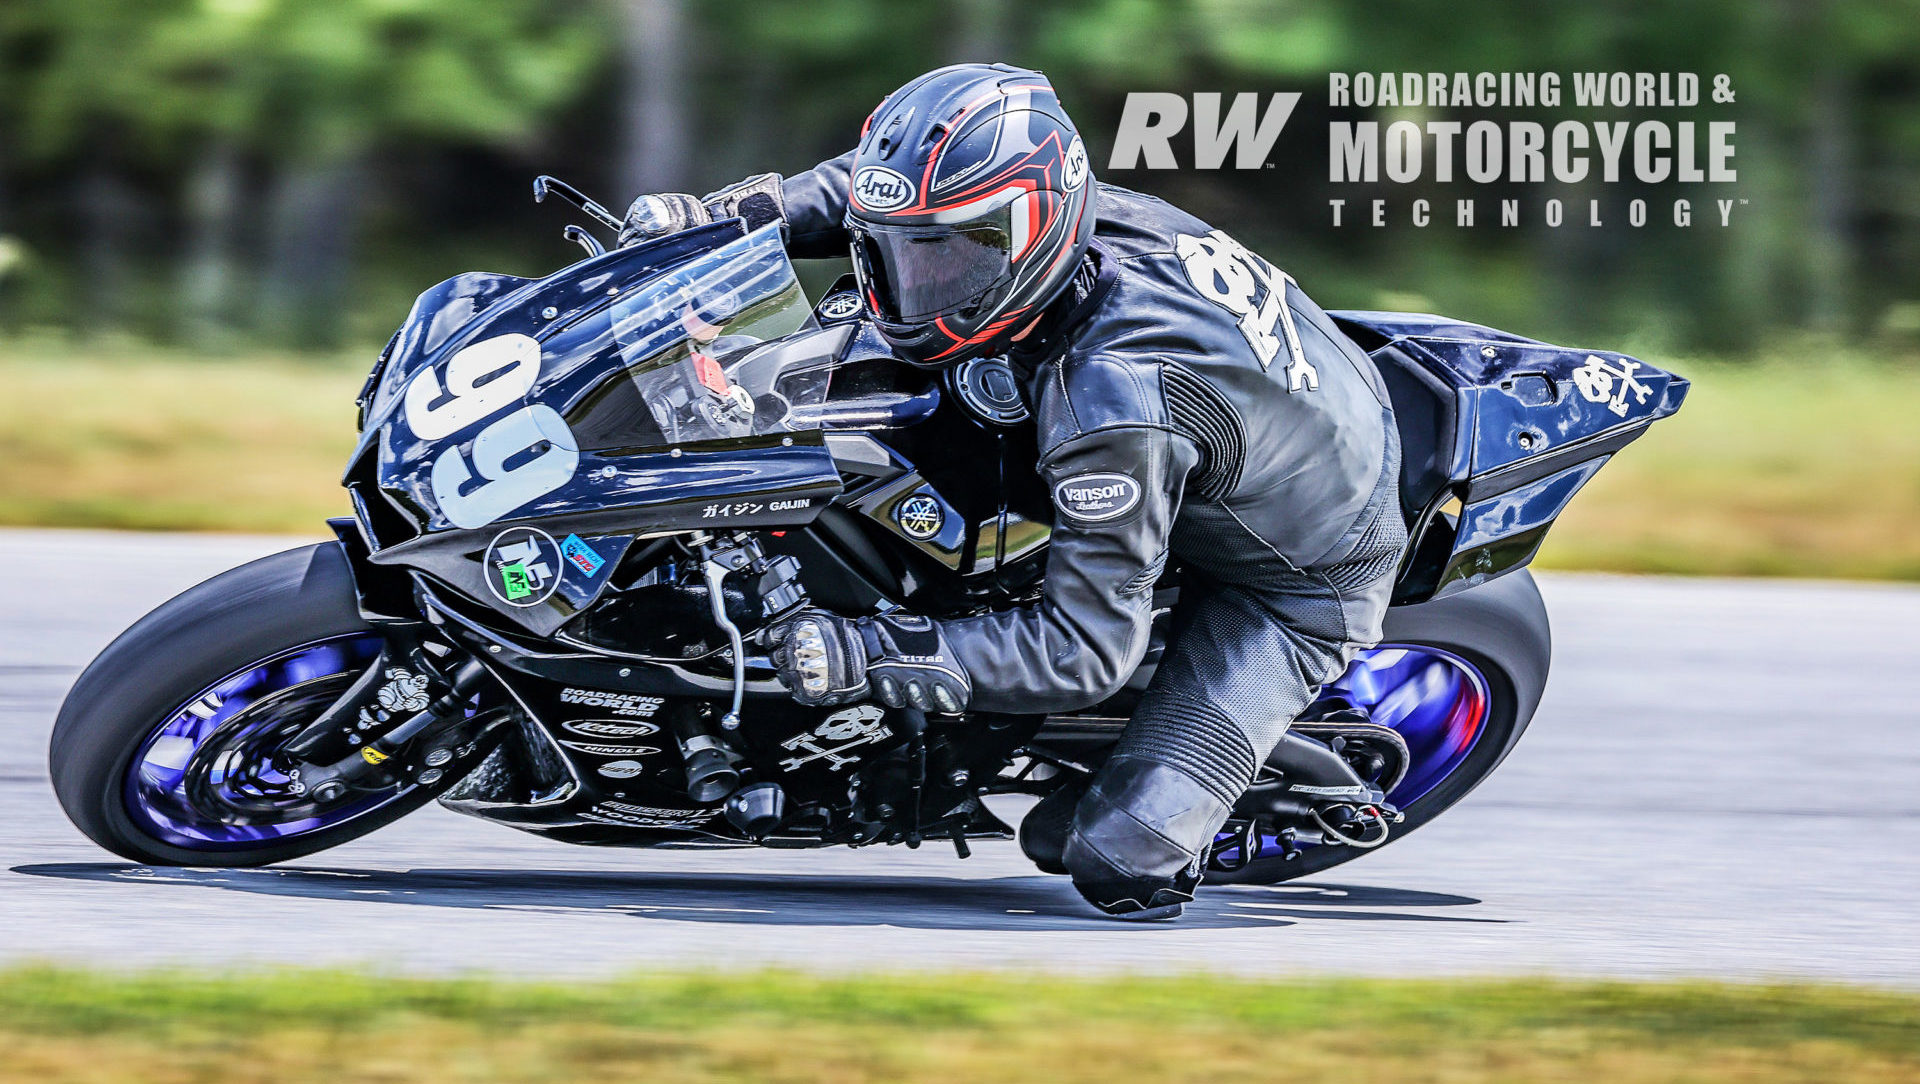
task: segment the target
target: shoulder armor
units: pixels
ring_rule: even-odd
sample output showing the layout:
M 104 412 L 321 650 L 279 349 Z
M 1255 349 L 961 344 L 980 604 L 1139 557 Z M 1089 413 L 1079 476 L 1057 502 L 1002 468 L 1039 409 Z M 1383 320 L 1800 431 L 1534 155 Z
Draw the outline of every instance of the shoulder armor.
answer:
M 1160 365 L 1126 361 L 1106 354 L 1079 356 L 1070 354 L 1047 366 L 1037 400 L 1038 436 L 1042 454 L 1081 435 L 1114 428 L 1143 428 L 1171 429 L 1162 386 Z

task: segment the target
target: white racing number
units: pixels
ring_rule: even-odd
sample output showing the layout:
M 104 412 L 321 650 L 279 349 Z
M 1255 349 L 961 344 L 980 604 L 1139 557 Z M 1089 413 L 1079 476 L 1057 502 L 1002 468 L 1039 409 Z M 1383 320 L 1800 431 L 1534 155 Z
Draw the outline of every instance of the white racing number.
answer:
M 1286 297 L 1288 287 L 1298 288 L 1290 277 L 1218 229 L 1205 236 L 1177 235 L 1176 252 L 1190 281 L 1201 295 L 1237 316 L 1239 329 L 1265 370 L 1270 368 L 1284 341 L 1291 360 L 1287 367 L 1289 392 L 1318 390 L 1318 373 L 1305 358 Z
M 445 448 L 434 461 L 430 476 L 432 493 L 442 512 L 453 525 L 467 529 L 482 527 L 568 482 L 578 465 L 578 445 L 562 417 L 547 405 L 522 403 L 541 369 L 541 350 L 536 340 L 521 334 L 509 334 L 474 343 L 453 354 L 440 377 L 431 369 L 423 370 L 405 390 L 405 413 L 408 426 L 421 438 L 435 441 L 520 403 L 517 409 L 493 419 L 472 439 L 470 455 L 457 446 Z

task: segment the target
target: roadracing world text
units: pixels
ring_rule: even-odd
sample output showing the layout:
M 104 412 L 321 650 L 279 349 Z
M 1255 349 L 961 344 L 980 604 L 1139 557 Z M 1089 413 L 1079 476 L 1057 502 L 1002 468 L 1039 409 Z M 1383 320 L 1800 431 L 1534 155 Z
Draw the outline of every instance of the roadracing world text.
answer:
M 1331 185 L 1370 185 L 1367 198 L 1332 195 L 1328 202 L 1331 225 L 1381 227 L 1400 221 L 1422 229 L 1439 220 L 1460 228 L 1517 226 L 1536 218 L 1551 227 L 1667 224 L 1685 229 L 1696 223 L 1696 201 L 1708 193 L 1697 220 L 1728 227 L 1745 201 L 1730 194 L 1736 180 L 1736 121 L 1713 116 L 1736 102 L 1730 76 L 1715 75 L 1703 86 L 1699 73 L 1613 72 L 1350 73 L 1328 75 L 1328 105 L 1333 110 L 1367 110 L 1367 119 L 1332 119 L 1328 126 L 1328 180 Z M 1443 202 L 1425 198 L 1397 200 L 1376 195 L 1379 185 L 1581 186 L 1583 199 L 1462 196 Z M 1634 185 L 1643 190 L 1614 197 L 1593 194 L 1595 185 Z M 1473 111 L 1528 111 L 1526 118 L 1473 115 Z M 1539 111 L 1574 114 L 1536 120 Z M 1646 190 L 1661 185 L 1661 199 Z

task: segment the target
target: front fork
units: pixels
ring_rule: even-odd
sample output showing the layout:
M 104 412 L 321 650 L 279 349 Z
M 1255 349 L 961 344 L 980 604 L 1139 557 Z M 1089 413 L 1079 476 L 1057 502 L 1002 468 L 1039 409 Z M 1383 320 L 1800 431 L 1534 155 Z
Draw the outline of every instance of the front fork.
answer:
M 323 802 L 335 801 L 353 789 L 377 789 L 397 782 L 396 767 L 422 786 L 439 782 L 467 743 L 506 717 L 479 719 L 480 725 L 472 734 L 465 733 L 470 702 L 492 679 L 484 664 L 462 652 L 438 661 L 405 627 L 390 627 L 381 656 L 341 697 L 283 747 L 280 754 L 293 791 Z M 416 744 L 423 750 L 415 763 L 405 762 L 401 755 Z

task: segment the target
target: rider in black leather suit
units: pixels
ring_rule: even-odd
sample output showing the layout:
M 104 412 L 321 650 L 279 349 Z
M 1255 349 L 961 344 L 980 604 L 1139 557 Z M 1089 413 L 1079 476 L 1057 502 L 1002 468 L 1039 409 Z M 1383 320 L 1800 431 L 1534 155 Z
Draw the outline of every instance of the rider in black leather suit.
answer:
M 1042 602 L 1027 608 L 937 623 L 867 619 L 858 623 L 816 613 L 802 632 L 810 673 L 788 654 L 789 683 L 813 703 L 856 697 L 872 686 L 884 699 L 905 704 L 909 685 L 923 707 L 1032 713 L 1082 708 L 1112 696 L 1142 663 L 1153 615 L 1153 586 L 1171 555 L 1189 571 L 1167 650 L 1115 751 L 1086 788 L 1060 792 L 1030 814 L 1021 841 L 1042 868 L 1067 872 L 1092 904 L 1119 917 L 1171 917 L 1193 893 L 1207 846 L 1288 725 L 1360 647 L 1378 642 L 1394 569 L 1407 538 L 1397 499 L 1398 447 L 1388 397 L 1373 364 L 1288 277 L 1208 224 L 1156 198 L 1102 183 L 1090 195 L 1098 228 L 1069 275 L 1016 342 L 999 341 L 1020 374 L 1038 427 L 1039 470 L 1055 497 L 1056 514 Z M 783 181 L 767 174 L 705 198 L 713 213 L 784 219 L 791 255 L 805 259 L 848 255 L 850 186 L 859 163 L 852 152 Z M 881 120 L 912 83 L 875 112 Z

